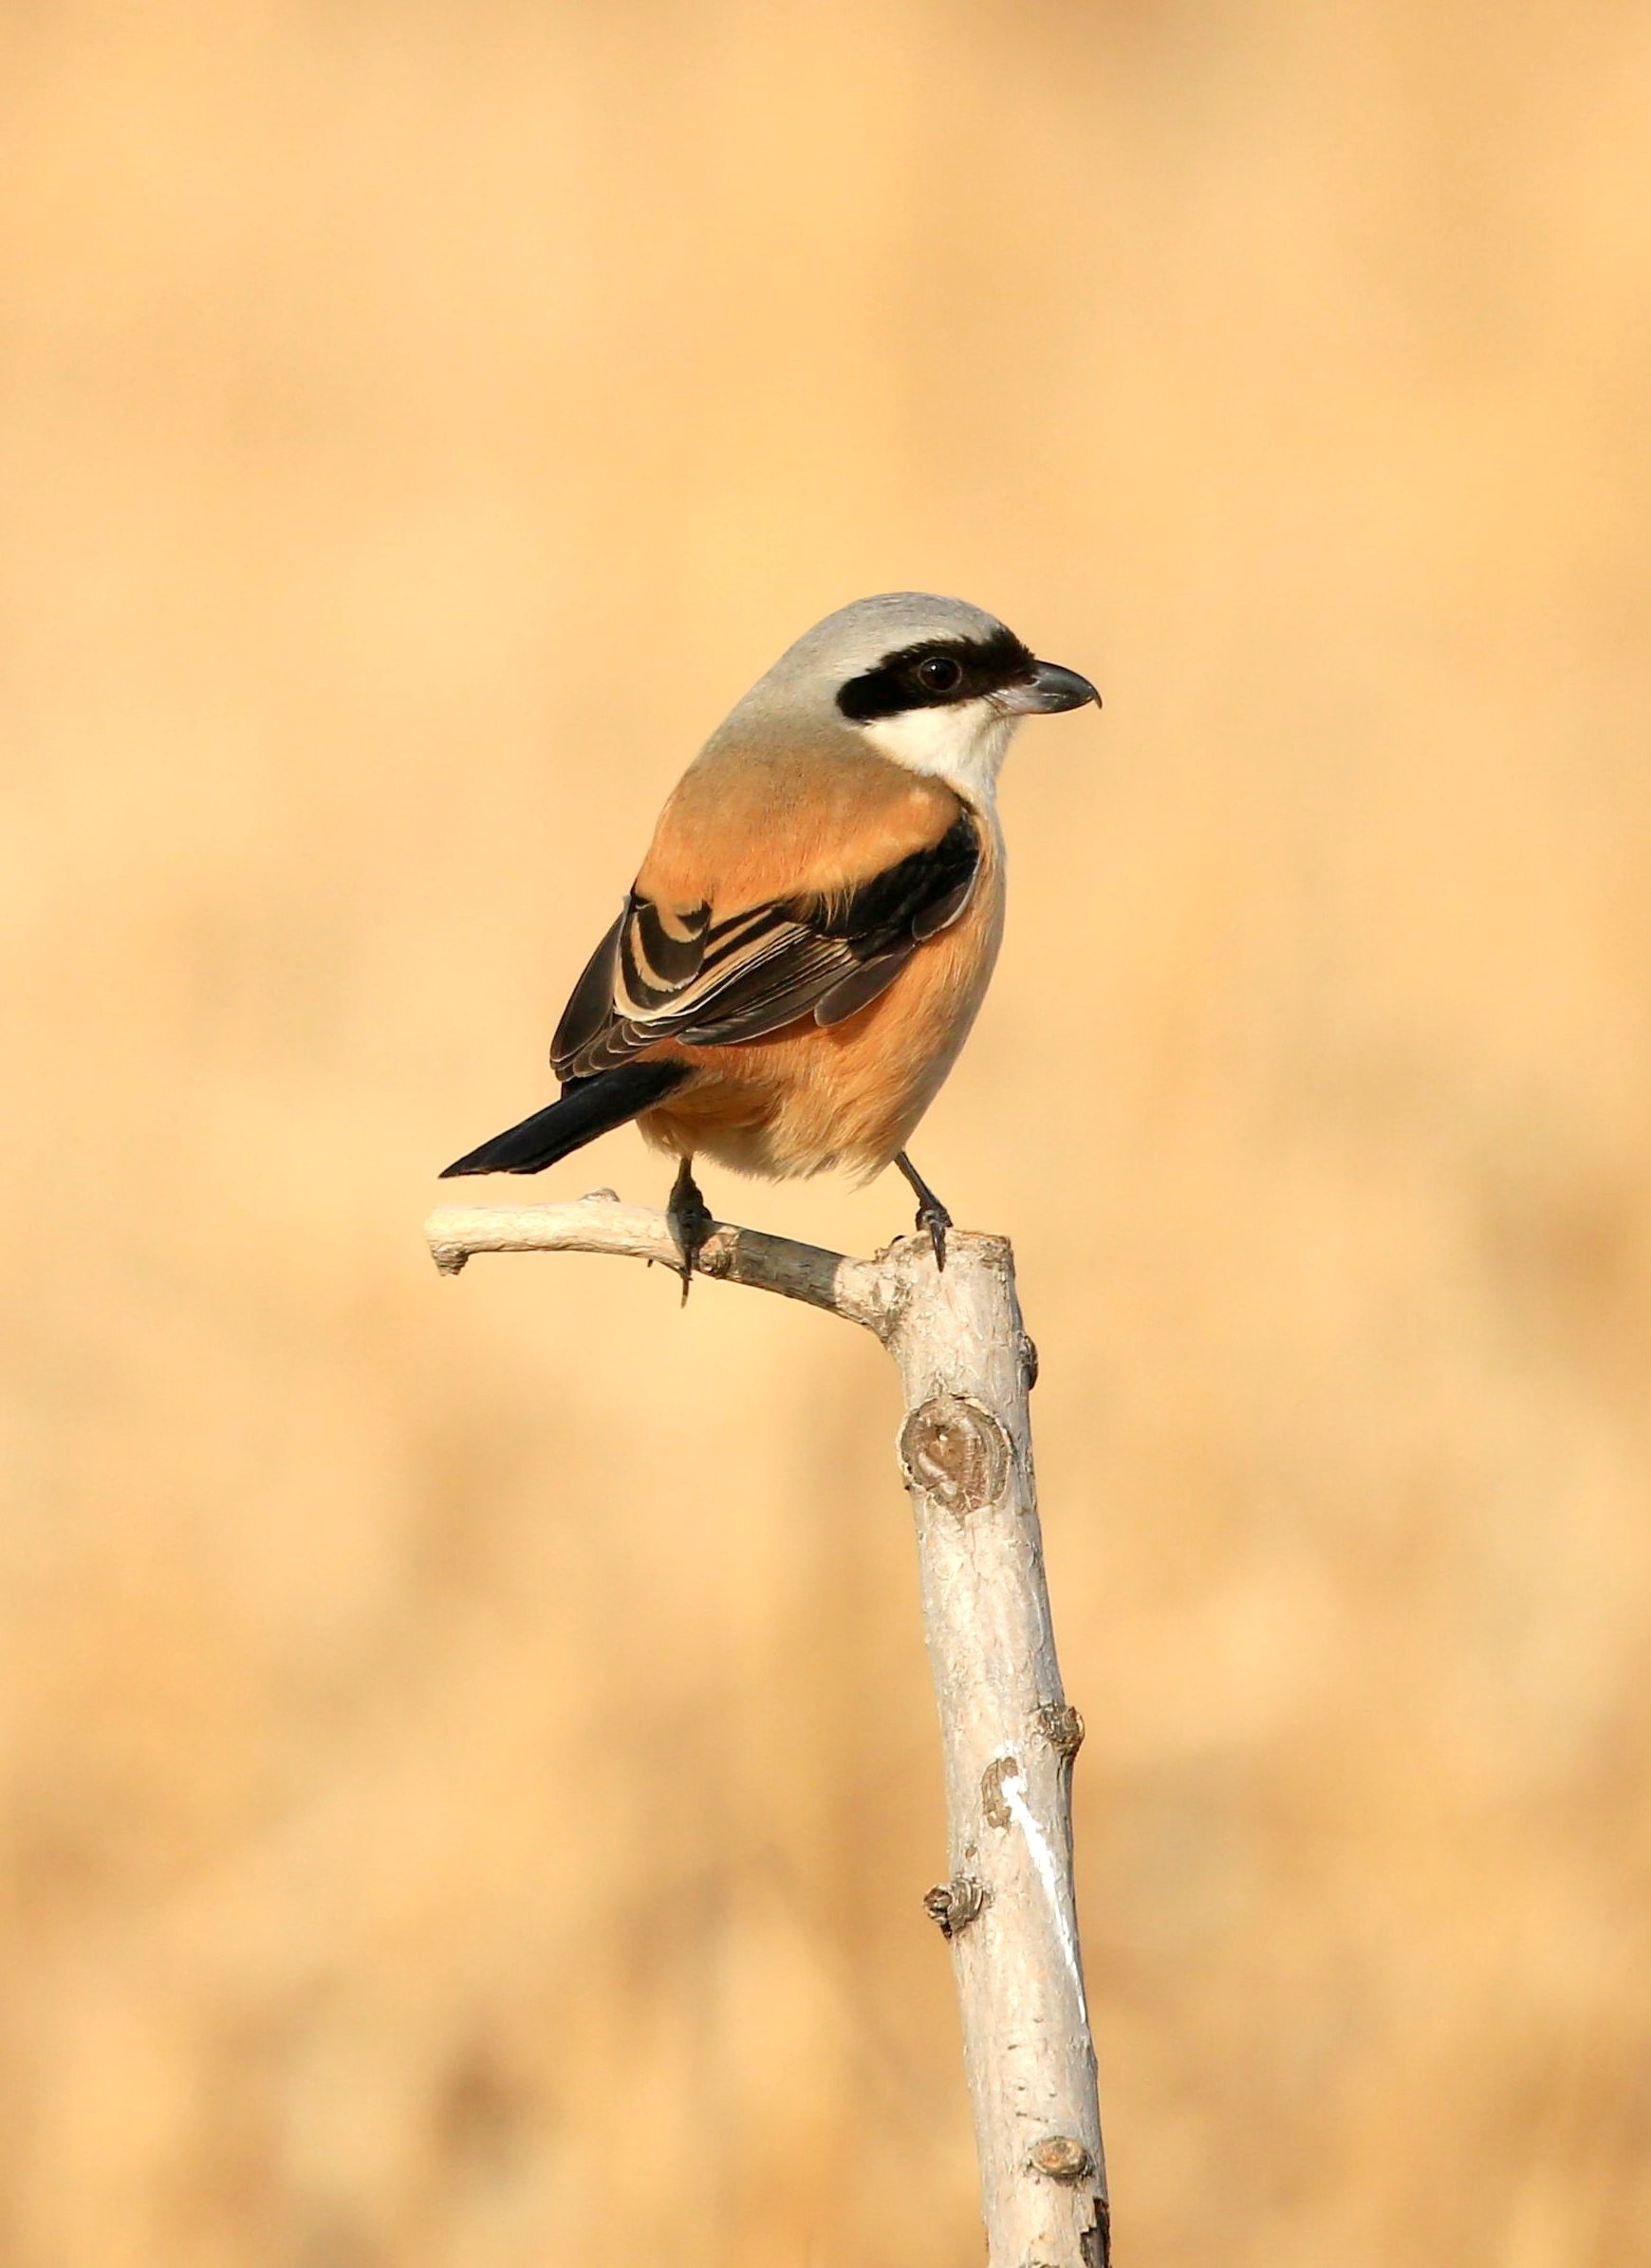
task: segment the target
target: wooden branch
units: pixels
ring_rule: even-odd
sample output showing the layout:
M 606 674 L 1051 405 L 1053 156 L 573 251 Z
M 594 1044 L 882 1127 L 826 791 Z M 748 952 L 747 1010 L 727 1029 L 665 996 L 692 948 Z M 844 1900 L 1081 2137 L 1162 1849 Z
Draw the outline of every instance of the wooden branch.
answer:
M 572 1203 L 515 1208 L 442 1207 L 428 1217 L 426 1234 L 436 1266 L 445 1273 L 457 1273 L 472 1256 L 482 1252 L 567 1251 L 621 1255 L 680 1268 L 680 1251 L 664 1213 L 624 1205 L 603 1189 Z M 880 1265 L 746 1228 L 716 1222 L 701 1247 L 696 1273 L 707 1277 L 750 1285 L 827 1310 L 885 1335 L 888 1320 L 884 1306 L 890 1287 Z
M 907 1408 L 898 1449 L 916 1520 L 923 1614 L 942 1731 L 949 1826 L 949 1879 L 924 1901 L 953 1947 L 992 2268 L 1107 2268 L 1109 2219 L 1092 2046 L 1082 1973 L 1071 1869 L 1070 1780 L 1083 1720 L 1065 1701 L 1054 1646 L 1036 1505 L 1028 1402 L 1037 1358 L 1023 1329 L 1007 1239 L 953 1231 L 944 1272 L 938 1272 L 926 1236 L 903 1238 L 869 1262 L 718 1222 L 702 1250 L 701 1273 L 802 1300 L 871 1329 L 892 1352 Z M 577 1250 L 680 1264 L 666 1215 L 623 1205 L 603 1190 L 573 1204 L 507 1209 L 442 1207 L 426 1225 L 436 1266 L 454 1273 L 477 1252 Z

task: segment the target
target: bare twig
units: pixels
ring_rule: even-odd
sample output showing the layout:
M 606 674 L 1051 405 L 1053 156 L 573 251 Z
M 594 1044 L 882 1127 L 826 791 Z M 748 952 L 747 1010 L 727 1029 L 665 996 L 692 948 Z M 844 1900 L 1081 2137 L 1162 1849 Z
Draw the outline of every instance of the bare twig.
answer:
M 1071 1872 L 1070 1775 L 1084 1726 L 1062 1694 L 1044 1573 L 1027 1405 L 1036 1357 L 1022 1327 L 1007 1240 L 954 1231 L 943 1273 L 925 1236 L 903 1238 L 869 1262 L 718 1222 L 702 1249 L 701 1273 L 801 1300 L 872 1329 L 900 1367 L 906 1407 L 899 1451 L 916 1518 L 924 1618 L 943 1736 L 949 1822 L 949 1879 L 924 1901 L 954 1950 L 992 2268 L 1104 2268 L 1109 2254 L 1107 2199 L 1091 2039 L 1082 1975 Z M 677 1249 L 665 1215 L 621 1204 L 606 1190 L 573 1204 L 509 1209 L 441 1208 L 426 1228 L 437 1267 L 454 1273 L 479 1251 L 584 1251 L 678 1263 Z
M 425 1231 L 436 1264 L 445 1273 L 457 1273 L 472 1256 L 482 1252 L 567 1251 L 619 1255 L 680 1267 L 680 1253 L 665 1214 L 624 1204 L 601 1190 L 573 1203 L 522 1208 L 443 1207 L 429 1216 Z M 718 1221 L 701 1246 L 696 1272 L 709 1277 L 749 1285 L 826 1309 L 885 1335 L 887 1285 L 881 1266 Z

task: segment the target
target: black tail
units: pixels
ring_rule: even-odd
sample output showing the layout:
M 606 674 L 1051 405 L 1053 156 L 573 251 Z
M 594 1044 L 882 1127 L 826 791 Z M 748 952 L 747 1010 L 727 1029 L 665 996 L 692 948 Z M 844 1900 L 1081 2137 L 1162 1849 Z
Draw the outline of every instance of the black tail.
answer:
M 442 1178 L 489 1173 L 537 1173 L 659 1102 L 689 1075 L 689 1067 L 677 1061 L 636 1061 L 570 1085 L 558 1101 L 488 1141 L 443 1170 Z

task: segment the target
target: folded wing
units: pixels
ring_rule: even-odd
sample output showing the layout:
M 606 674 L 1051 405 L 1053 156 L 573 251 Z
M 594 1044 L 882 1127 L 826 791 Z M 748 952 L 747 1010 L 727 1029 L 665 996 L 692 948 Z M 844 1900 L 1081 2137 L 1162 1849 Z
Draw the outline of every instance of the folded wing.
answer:
M 551 1063 L 563 1081 L 579 1081 L 612 1069 L 665 1040 L 714 1047 L 764 1038 L 807 1014 L 827 1027 L 871 1004 L 922 943 L 959 917 L 972 895 L 982 859 L 978 822 L 961 809 L 944 833 L 865 881 L 841 892 L 776 899 L 717 920 L 710 902 L 689 906 L 663 905 L 633 890 L 621 914 L 600 944 L 569 999 L 552 1043 Z

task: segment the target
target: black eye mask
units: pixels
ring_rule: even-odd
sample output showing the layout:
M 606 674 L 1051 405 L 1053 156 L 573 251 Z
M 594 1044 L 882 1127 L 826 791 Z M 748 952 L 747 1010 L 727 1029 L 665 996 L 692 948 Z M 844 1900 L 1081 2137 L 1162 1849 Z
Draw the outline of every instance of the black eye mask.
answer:
M 886 655 L 873 669 L 844 683 L 836 698 L 844 716 L 861 724 L 914 710 L 961 704 L 1027 681 L 1035 667 L 1034 656 L 1011 631 L 1002 627 L 985 639 L 929 640 Z M 942 670 L 932 666 L 942 661 L 953 666 Z

